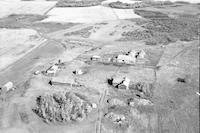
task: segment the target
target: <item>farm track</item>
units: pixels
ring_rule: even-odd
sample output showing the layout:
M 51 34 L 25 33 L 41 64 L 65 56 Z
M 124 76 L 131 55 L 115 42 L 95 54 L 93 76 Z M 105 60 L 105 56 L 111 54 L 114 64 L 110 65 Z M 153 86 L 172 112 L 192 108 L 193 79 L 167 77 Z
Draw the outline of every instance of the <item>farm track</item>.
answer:
M 99 101 L 98 112 L 98 117 L 97 121 L 95 125 L 95 133 L 101 133 L 102 121 L 103 111 L 102 113 L 104 102 L 105 102 L 105 98 L 107 94 L 107 90 L 105 87 L 103 92 L 104 93 L 102 93 Z

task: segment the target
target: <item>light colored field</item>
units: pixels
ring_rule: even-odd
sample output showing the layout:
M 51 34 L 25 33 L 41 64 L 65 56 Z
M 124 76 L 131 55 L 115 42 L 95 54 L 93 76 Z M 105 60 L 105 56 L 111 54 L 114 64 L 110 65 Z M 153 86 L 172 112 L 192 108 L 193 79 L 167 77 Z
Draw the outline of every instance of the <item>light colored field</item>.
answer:
M 103 5 L 106 4 L 119 1 L 120 2 L 132 4 L 139 2 L 140 2 L 142 1 L 138 1 L 126 0 L 107 0 L 102 2 Z
M 136 18 L 140 18 L 140 16 L 136 15 L 133 11 L 132 9 L 126 9 L 122 10 L 118 9 L 114 9 L 106 7 L 100 6 L 95 6 L 91 7 L 82 7 L 76 8 L 78 7 L 72 8 L 55 8 L 51 10 L 48 14 L 50 17 L 42 21 L 45 22 L 65 22 L 84 23 L 96 23 L 111 20 L 123 19 Z
M 105 5 L 106 5 L 112 2 L 116 2 L 119 1 L 125 3 L 133 4 L 137 2 L 141 2 L 142 1 L 132 0 L 105 0 L 107 1 L 103 1 L 102 4 Z M 169 1 L 173 2 L 180 1 L 185 2 L 196 3 L 200 3 L 200 0 L 151 0 L 154 1 Z
M 28 29 L 12 30 L 14 29 L 1 29 L 0 32 L 0 69 L 2 69 L 6 67 L 14 62 L 38 46 L 46 40 L 42 38 L 37 34 L 37 32 L 36 31 Z
M 56 3 L 57 2 L 45 2 L 47 1 L 42 2 L 26 1 L 18 1 L 20 2 L 15 1 L 9 2 L 11 1 L 0 1 L 0 18 L 8 16 L 12 14 L 35 14 L 42 15 L 44 14 L 52 8 Z
M 180 1 L 193 3 L 200 3 L 200 0 L 169 0 L 172 2 Z M 157 1 L 168 1 L 166 0 L 154 0 Z

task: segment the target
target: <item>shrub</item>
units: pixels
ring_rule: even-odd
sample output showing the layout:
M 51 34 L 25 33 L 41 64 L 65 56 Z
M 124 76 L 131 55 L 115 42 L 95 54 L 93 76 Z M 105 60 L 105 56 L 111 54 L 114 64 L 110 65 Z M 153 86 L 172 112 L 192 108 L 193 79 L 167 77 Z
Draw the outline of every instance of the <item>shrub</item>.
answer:
M 143 23 L 139 21 L 139 25 L 142 26 L 142 27 L 147 30 L 133 31 L 126 32 L 122 34 L 122 38 L 118 40 L 128 41 L 139 40 L 144 40 L 147 45 L 151 45 L 164 44 L 164 45 L 168 44 L 172 42 L 176 42 L 178 40 L 184 41 L 188 41 L 197 40 L 199 35 L 199 24 L 198 15 L 194 15 L 182 14 L 177 16 L 177 18 L 170 18 L 161 14 L 162 13 L 150 12 L 142 10 L 136 10 L 139 14 L 149 19 L 148 20 L 147 22 L 145 19 Z M 138 24 L 137 21 L 138 21 L 137 19 L 136 24 Z M 159 14 L 161 15 L 156 15 Z
M 173 5 L 173 3 L 169 1 L 142 1 L 138 2 L 131 4 L 133 3 L 129 4 L 131 3 L 124 3 L 120 1 L 116 1 L 118 2 L 113 2 L 109 3 L 109 7 L 123 9 L 133 9 L 137 8 L 150 7 L 155 6 L 155 7 L 159 6 L 172 5 Z
M 36 108 L 33 109 L 34 112 L 46 122 L 68 122 L 72 121 L 83 120 L 86 116 L 91 110 L 92 108 L 90 103 L 78 95 L 79 94 L 73 93 L 68 92 L 64 94 L 56 93 L 50 95 L 46 95 L 37 97 L 36 102 Z
M 100 5 L 101 3 L 101 1 L 97 0 L 85 0 L 81 1 L 69 0 L 59 0 L 57 4 L 55 5 L 58 7 L 86 7 Z

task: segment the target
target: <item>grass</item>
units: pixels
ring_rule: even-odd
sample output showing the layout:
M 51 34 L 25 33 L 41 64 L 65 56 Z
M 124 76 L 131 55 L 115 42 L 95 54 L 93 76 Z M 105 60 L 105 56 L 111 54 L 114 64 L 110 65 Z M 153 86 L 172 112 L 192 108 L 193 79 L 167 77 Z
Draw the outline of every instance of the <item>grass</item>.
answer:
M 124 3 L 120 1 L 115 2 L 109 3 L 109 7 L 113 8 L 124 9 L 128 9 L 139 8 L 147 6 L 145 3 L 138 3 L 132 4 Z
M 64 36 L 75 36 L 73 35 L 78 36 L 76 35 L 83 37 L 84 38 L 88 38 L 91 34 L 90 30 L 94 29 L 93 28 L 93 26 L 89 26 L 89 27 L 84 28 L 80 30 L 68 33 L 65 33 Z
M 17 15 L 13 14 L 5 18 L 0 18 L 0 28 L 7 28 L 12 29 L 27 28 L 34 29 L 43 33 L 48 33 L 63 29 L 70 28 L 70 27 L 75 25 L 77 24 L 67 23 L 63 24 L 54 22 L 42 23 L 40 21 L 46 18 L 47 18 L 47 16 L 39 15 Z
M 69 28 L 77 24 L 73 23 L 67 23 L 61 24 L 63 23 L 50 22 L 46 22 L 48 23 L 36 23 L 32 24 L 32 27 L 35 27 L 33 28 L 43 33 L 47 33 L 54 32 L 60 30 Z
M 40 21 L 48 17 L 40 15 L 24 15 L 22 14 L 20 15 L 13 14 L 9 16 L 4 18 L 0 18 L 0 28 L 19 28 L 23 27 L 24 28 L 31 23 L 38 21 Z

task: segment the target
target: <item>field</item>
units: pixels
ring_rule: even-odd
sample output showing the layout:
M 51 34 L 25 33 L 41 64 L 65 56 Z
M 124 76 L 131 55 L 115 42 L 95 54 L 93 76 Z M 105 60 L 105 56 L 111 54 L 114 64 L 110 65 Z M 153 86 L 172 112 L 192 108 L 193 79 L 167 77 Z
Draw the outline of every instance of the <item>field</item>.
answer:
M 18 29 L 23 28 L 30 28 L 35 30 L 39 32 L 46 33 L 47 33 L 63 29 L 66 29 L 75 25 L 77 24 L 75 23 L 60 23 L 52 22 L 42 23 L 41 21 L 46 18 L 48 17 L 44 15 L 35 15 L 30 14 L 28 15 L 24 14 L 20 14 L 18 15 L 14 14 L 12 15 L 7 16 L 9 17 L 0 18 L 0 28 Z
M 200 5 L 195 3 L 182 2 L 156 2 L 150 1 L 148 6 L 133 8 L 133 4 L 145 2 L 144 1 L 126 0 L 108 0 L 104 1 L 100 0 L 73 0 L 68 1 L 64 0 L 27 0 L 19 1 L 4 0 L 0 5 L 0 126 L 0 133 L 199 133 L 199 27 Z
M 176 2 L 178 1 L 181 2 L 179 1 L 184 2 L 197 3 L 200 1 L 196 0 L 170 0 L 172 2 Z M 157 1 L 166 1 L 164 0 L 154 0 Z
M 1 29 L 0 34 L 0 45 L 1 43 L 0 50 L 0 56 L 1 54 L 0 63 L 1 61 L 0 68 L 1 70 L 4 69 L 17 60 L 22 57 L 30 51 L 38 46 L 43 43 L 44 43 L 45 39 L 40 36 L 36 31 L 29 29 L 11 30 Z
M 49 10 L 57 3 L 54 2 L 36 2 L 32 1 L 28 2 L 23 1 L 17 2 L 11 2 L 1 1 L 0 4 L 0 18 L 8 16 L 12 14 L 34 14 L 43 15 Z
M 91 7 L 83 7 L 75 8 L 77 7 L 65 8 L 55 8 L 48 13 L 47 15 L 51 16 L 50 17 L 46 19 L 43 20 L 43 22 L 65 22 L 82 23 L 98 23 L 109 20 L 124 19 L 132 18 L 136 18 L 140 17 L 133 12 L 133 10 L 125 9 L 127 10 L 111 9 L 106 7 L 100 6 L 95 6 Z M 73 14 L 71 13 L 72 11 L 73 13 Z

